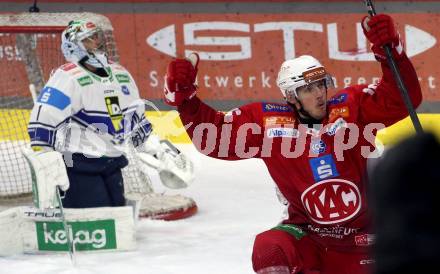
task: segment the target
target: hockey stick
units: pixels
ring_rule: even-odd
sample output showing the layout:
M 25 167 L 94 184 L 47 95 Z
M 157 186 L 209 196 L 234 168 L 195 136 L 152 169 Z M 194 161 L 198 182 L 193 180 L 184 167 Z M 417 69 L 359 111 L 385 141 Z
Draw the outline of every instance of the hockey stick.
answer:
M 38 96 L 37 95 L 36 88 L 34 84 L 30 84 L 29 87 L 29 91 L 32 97 L 32 98 L 34 105 L 37 101 Z
M 417 134 L 421 134 L 424 132 L 419 119 L 412 103 L 407 89 L 404 83 L 398 68 L 396 62 L 393 57 L 390 45 L 385 45 L 384 48 L 386 55 L 388 64 L 390 67 L 393 74 L 394 79 L 396 82 L 400 92 L 402 96 L 412 122 Z M 374 6 L 372 0 L 363 0 L 367 7 L 368 12 L 371 17 L 376 15 L 376 11 Z
M 57 186 L 57 199 L 58 201 L 61 218 L 66 235 L 66 237 L 68 248 L 69 255 L 73 266 L 77 265 L 76 264 L 75 249 L 75 244 L 70 236 L 71 235 L 73 235 L 73 233 L 69 233 L 72 231 L 72 227 L 69 225 L 67 223 L 64 212 L 61 200 L 61 196 L 60 192 L 61 190 L 59 186 Z

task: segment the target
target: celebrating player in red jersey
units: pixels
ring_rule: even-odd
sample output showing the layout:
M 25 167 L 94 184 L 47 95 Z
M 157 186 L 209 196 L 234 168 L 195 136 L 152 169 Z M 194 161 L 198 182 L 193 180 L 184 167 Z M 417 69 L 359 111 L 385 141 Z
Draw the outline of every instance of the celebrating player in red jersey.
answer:
M 189 125 L 187 132 L 198 149 L 209 156 L 227 160 L 235 160 L 258 157 L 264 161 L 270 174 L 288 203 L 288 218 L 274 228 L 256 236 L 252 257 L 253 267 L 257 273 L 291 274 L 296 273 L 370 273 L 373 261 L 368 253 L 375 239 L 371 226 L 366 190 L 367 186 L 366 165 L 369 154 L 375 150 L 374 138 L 378 128 L 390 125 L 406 117 L 407 111 L 384 55 L 383 45 L 389 44 L 413 103 L 417 108 L 422 98 L 417 75 L 403 48 L 391 16 L 383 14 L 364 18 L 362 24 L 366 36 L 372 44 L 372 49 L 382 68 L 383 75 L 379 84 L 350 86 L 341 90 L 332 97 L 327 99 L 327 89 L 332 86 L 332 79 L 318 60 L 310 56 L 303 56 L 283 62 L 276 81 L 287 104 L 265 103 L 254 103 L 240 107 L 226 114 L 217 111 L 202 102 L 196 95 L 197 88 L 194 84 L 197 72 L 198 56 L 192 54 L 193 59 L 175 59 L 168 66 L 165 99 L 171 105 L 177 106 L 183 125 Z

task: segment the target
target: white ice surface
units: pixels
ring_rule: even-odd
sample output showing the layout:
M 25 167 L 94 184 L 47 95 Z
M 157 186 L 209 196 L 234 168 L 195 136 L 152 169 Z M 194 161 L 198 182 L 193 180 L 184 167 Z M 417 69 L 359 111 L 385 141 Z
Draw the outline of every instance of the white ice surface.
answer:
M 11 274 L 78 274 L 117 273 L 132 274 L 137 273 L 160 274 L 241 274 L 252 273 L 251 256 L 254 237 L 259 233 L 276 225 L 282 219 L 283 209 L 276 197 L 274 185 L 262 161 L 254 159 L 241 161 L 221 161 L 201 155 L 190 145 L 178 146 L 188 152 L 196 165 L 197 178 L 191 186 L 183 191 L 170 191 L 157 185 L 156 190 L 171 193 L 179 193 L 192 197 L 198 204 L 199 212 L 193 217 L 183 220 L 171 222 L 147 220 L 141 220 L 137 225 L 137 250 L 132 252 L 86 253 L 77 253 L 77 266 L 73 267 L 67 254 L 47 255 L 23 255 L 11 257 L 0 257 L 0 274 Z

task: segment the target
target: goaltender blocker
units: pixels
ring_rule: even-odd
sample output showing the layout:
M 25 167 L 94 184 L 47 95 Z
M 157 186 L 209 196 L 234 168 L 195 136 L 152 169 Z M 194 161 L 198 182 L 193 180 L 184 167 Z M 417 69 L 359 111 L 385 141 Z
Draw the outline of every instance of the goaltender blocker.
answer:
M 384 56 L 383 46 L 389 43 L 414 105 L 418 107 L 422 98 L 417 75 L 403 48 L 391 17 L 382 14 L 363 20 L 364 33 L 373 45 L 372 49 L 382 68 L 383 76 L 378 85 L 358 85 L 347 87 L 328 100 L 326 91 L 332 84 L 331 79 L 321 64 L 312 56 L 303 56 L 283 62 L 278 76 L 277 83 L 287 104 L 255 103 L 243 106 L 226 115 L 211 108 L 195 96 L 197 88 L 194 84 L 197 71 L 198 57 L 191 60 L 181 59 L 173 60 L 168 66 L 165 96 L 169 104 L 177 106 L 183 125 L 192 125 L 186 130 L 198 149 L 212 157 L 229 160 L 236 160 L 253 157 L 262 159 L 279 189 L 288 202 L 288 218 L 275 228 L 259 234 L 255 239 L 252 260 L 254 270 L 261 274 L 325 273 L 338 274 L 368 273 L 373 262 L 369 253 L 374 237 L 371 227 L 367 197 L 366 153 L 374 149 L 374 136 L 378 126 L 370 123 L 379 123 L 388 126 L 406 117 L 407 112 Z M 340 147 L 346 144 L 355 126 L 360 134 L 352 146 L 344 150 Z M 304 151 L 293 156 L 291 150 Z M 365 135 L 366 129 L 370 136 Z
M 123 177 L 121 171 L 128 163 L 123 147 L 128 139 L 131 146 L 135 147 L 135 157 L 158 170 L 163 183 L 167 186 L 174 188 L 185 187 L 193 178 L 192 162 L 178 151 L 172 149 L 168 142 L 161 142 L 152 132 L 152 126 L 144 115 L 145 103 L 139 97 L 139 91 L 130 73 L 120 65 L 107 61 L 106 45 L 103 31 L 92 22 L 83 20 L 70 22 L 62 34 L 62 51 L 68 63 L 58 68 L 53 74 L 41 92 L 32 111 L 28 130 L 33 151 L 26 153 L 36 173 L 36 190 L 34 194 L 40 208 L 56 207 L 56 185 L 64 191 L 63 206 L 69 208 L 81 208 L 115 206 L 125 206 Z

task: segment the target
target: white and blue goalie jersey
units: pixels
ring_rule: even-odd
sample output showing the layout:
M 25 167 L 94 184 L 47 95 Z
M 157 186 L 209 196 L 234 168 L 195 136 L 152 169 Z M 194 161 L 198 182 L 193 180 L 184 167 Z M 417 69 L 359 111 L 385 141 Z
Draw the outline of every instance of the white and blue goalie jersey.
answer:
M 57 69 L 40 93 L 31 114 L 28 130 L 31 141 L 31 146 L 50 147 L 62 152 L 79 153 L 95 157 L 119 157 L 122 153 L 121 146 L 128 137 L 133 136 L 133 132 L 140 132 L 147 137 L 151 132 L 151 125 L 144 116 L 145 110 L 144 102 L 140 99 L 138 89 L 130 73 L 124 68 L 117 64 L 111 64 L 106 69 L 108 77 L 100 77 L 90 72 L 77 64 L 69 63 Z

